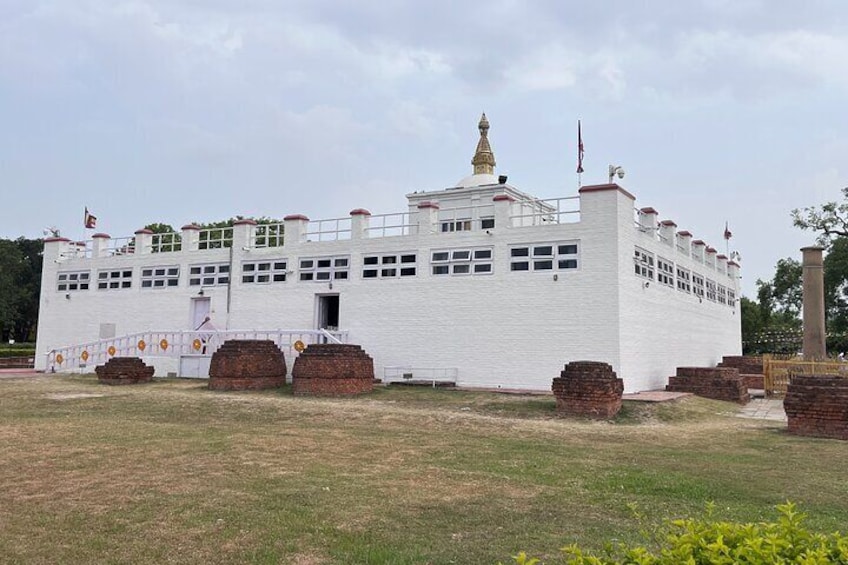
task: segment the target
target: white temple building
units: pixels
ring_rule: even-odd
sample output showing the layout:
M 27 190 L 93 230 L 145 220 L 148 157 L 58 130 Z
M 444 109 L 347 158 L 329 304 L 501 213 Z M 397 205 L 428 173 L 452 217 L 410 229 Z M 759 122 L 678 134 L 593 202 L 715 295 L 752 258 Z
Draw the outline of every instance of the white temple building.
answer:
M 157 376 L 207 376 L 209 357 L 222 340 L 238 337 L 274 339 L 282 348 L 290 368 L 302 344 L 331 339 L 360 344 L 373 358 L 378 379 L 454 380 L 459 386 L 548 390 L 565 363 L 576 360 L 607 361 L 624 381 L 627 392 L 662 388 L 678 366 L 713 366 L 725 355 L 741 354 L 739 266 L 670 220 L 660 221 L 654 208 L 636 208 L 634 196 L 615 183 L 581 187 L 576 195 L 540 201 L 495 175 L 495 160 L 488 138 L 489 124 L 484 114 L 479 124 L 480 139 L 472 161 L 474 173 L 446 189 L 407 194 L 407 210 L 379 216 L 357 207 L 345 218 L 313 221 L 300 214 L 287 215 L 281 224 L 258 225 L 252 220 L 237 221 L 233 227 L 205 230 L 188 224 L 175 234 L 154 234 L 145 229 L 120 240 L 101 233 L 82 243 L 55 236 L 45 241 L 36 366 L 39 370 L 90 371 L 114 354 L 138 356 L 156 367 Z

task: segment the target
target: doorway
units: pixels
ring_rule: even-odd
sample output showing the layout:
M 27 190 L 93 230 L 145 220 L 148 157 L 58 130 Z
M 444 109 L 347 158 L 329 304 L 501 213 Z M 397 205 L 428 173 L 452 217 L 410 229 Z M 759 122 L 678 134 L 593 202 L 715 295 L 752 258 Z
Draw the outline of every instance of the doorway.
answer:
M 196 331 L 200 329 L 210 316 L 211 308 L 211 297 L 199 297 L 191 299 L 191 326 L 192 330 Z
M 330 331 L 336 331 L 339 327 L 339 312 L 340 302 L 338 293 L 333 295 L 316 295 L 316 329 L 324 329 Z

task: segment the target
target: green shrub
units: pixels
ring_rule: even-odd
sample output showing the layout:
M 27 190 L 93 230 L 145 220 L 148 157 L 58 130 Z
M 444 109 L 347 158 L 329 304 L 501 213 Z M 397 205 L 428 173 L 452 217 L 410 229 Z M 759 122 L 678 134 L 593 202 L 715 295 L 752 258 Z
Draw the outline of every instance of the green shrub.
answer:
M 35 354 L 35 350 L 30 348 L 24 349 L 21 348 L 17 349 L 11 349 L 8 348 L 4 349 L 0 349 L 0 358 L 19 357 L 33 357 Z
M 670 521 L 656 531 L 649 546 L 628 546 L 624 544 L 609 547 L 599 556 L 583 551 L 575 543 L 562 548 L 561 562 L 570 565 L 702 565 L 747 564 L 754 565 L 777 564 L 801 564 L 805 565 L 848 564 L 848 537 L 837 532 L 829 535 L 809 531 L 801 525 L 806 515 L 798 512 L 792 502 L 777 506 L 778 518 L 776 522 L 744 523 L 711 520 L 713 507 L 709 504 L 706 519 L 687 519 Z M 519 565 L 541 565 L 541 561 L 529 557 L 523 552 L 512 558 Z

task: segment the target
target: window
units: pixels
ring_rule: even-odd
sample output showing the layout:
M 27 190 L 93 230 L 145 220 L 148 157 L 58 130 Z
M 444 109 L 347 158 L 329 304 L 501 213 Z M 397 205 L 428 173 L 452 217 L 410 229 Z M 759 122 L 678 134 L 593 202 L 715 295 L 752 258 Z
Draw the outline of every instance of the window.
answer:
M 682 268 L 678 266 L 676 269 L 677 281 L 677 289 L 683 292 L 691 293 L 691 282 L 690 271 L 686 269 Z
M 654 257 L 652 253 L 637 247 L 634 256 L 635 274 L 641 277 L 653 280 L 654 276 Z
M 471 230 L 472 223 L 470 219 L 466 219 L 462 220 L 458 220 L 446 221 L 441 222 L 441 231 L 444 232 L 467 231 Z
M 728 301 L 727 300 L 727 288 L 721 285 L 717 285 L 717 294 L 718 302 L 721 304 L 727 305 Z
M 131 288 L 132 284 L 132 269 L 118 269 L 114 270 L 102 270 L 98 272 L 98 277 L 97 286 L 98 290 L 119 289 Z
M 72 291 L 88 290 L 90 282 L 90 271 L 86 270 L 87 271 L 58 272 L 57 283 L 57 291 L 67 292 Z
M 578 269 L 578 245 L 574 243 L 545 243 L 541 244 L 531 244 L 526 246 L 514 247 L 510 248 L 510 271 L 548 271 L 574 269 Z
M 485 230 L 488 229 L 493 229 L 495 225 L 495 219 L 493 218 L 483 218 L 479 221 L 481 221 L 481 229 Z
M 141 275 L 141 289 L 147 289 L 151 288 L 156 289 L 172 287 L 177 287 L 179 283 L 179 274 L 180 268 L 177 266 L 165 266 L 161 267 L 143 268 Z
M 706 299 L 715 302 L 717 299 L 717 289 L 715 281 L 707 279 L 705 284 L 706 288 Z
M 372 255 L 363 257 L 363 266 L 362 277 L 367 279 L 382 278 L 389 278 L 413 276 L 417 275 L 417 269 L 416 264 L 417 258 L 415 253 L 405 253 L 404 254 Z
M 299 281 L 329 282 L 336 280 L 347 280 L 349 277 L 349 256 L 329 256 L 323 257 L 301 259 L 299 263 L 300 270 Z
M 189 286 L 212 286 L 225 285 L 229 284 L 230 276 L 228 263 L 217 264 L 195 265 L 190 266 Z
M 705 296 L 705 285 L 704 278 L 700 275 L 693 272 L 692 275 L 692 287 L 693 293 L 701 299 Z
M 735 291 L 732 289 L 728 288 L 727 291 L 727 299 L 728 303 L 731 307 L 735 307 L 736 303 L 736 298 Z
M 493 270 L 492 260 L 493 254 L 492 248 L 468 248 L 466 249 L 440 250 L 431 252 L 431 271 L 433 275 L 474 275 L 491 274 Z
M 245 262 L 242 265 L 242 284 L 265 284 L 275 282 L 286 282 L 287 260 L 282 260 L 257 261 Z
M 674 264 L 671 262 L 661 257 L 657 257 L 657 279 L 659 283 L 674 288 L 675 283 L 674 278 Z

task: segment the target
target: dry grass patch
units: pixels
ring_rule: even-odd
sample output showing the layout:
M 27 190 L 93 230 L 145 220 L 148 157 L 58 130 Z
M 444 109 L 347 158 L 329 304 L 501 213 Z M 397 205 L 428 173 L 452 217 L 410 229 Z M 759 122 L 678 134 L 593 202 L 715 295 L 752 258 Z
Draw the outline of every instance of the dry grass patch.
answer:
M 848 521 L 848 497 L 841 471 L 848 449 L 843 442 L 794 438 L 783 433 L 780 423 L 736 419 L 734 405 L 694 398 L 667 405 L 627 405 L 620 418 L 608 423 L 556 418 L 553 398 L 425 390 L 383 390 L 355 399 L 293 398 L 288 390 L 253 393 L 211 393 L 198 381 L 167 380 L 115 390 L 98 385 L 93 377 L 43 377 L 0 382 L 0 503 L 0 554 L 12 562 L 243 563 L 493 563 L 521 549 L 552 554 L 569 540 L 597 547 L 610 537 L 636 539 L 640 527 L 627 508 L 633 502 L 661 517 L 691 514 L 713 499 L 735 519 L 754 519 L 788 497 L 802 504 L 825 529 Z

